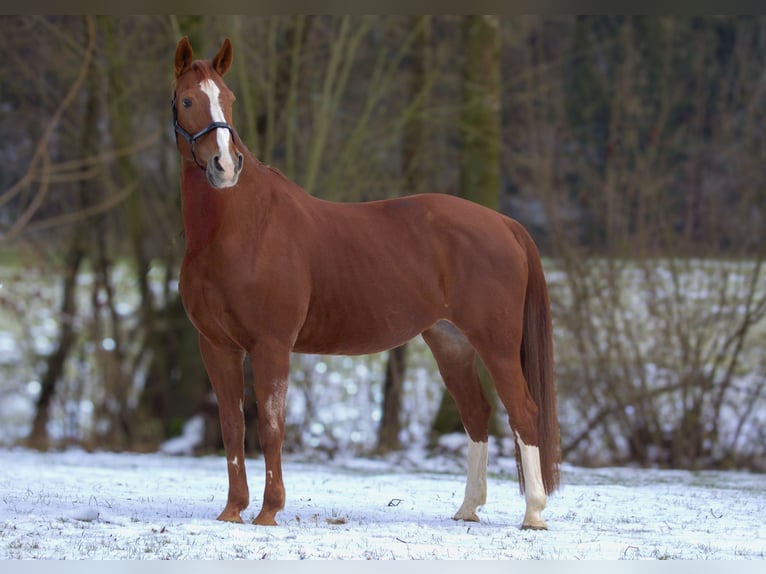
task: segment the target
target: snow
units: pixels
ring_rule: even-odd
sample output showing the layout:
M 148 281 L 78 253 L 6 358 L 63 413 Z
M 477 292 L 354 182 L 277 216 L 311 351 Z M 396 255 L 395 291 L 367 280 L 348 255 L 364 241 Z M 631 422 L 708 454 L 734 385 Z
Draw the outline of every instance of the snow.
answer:
M 513 461 L 490 461 L 487 504 L 479 512 L 481 523 L 456 522 L 450 518 L 461 503 L 465 485 L 464 461 L 412 451 L 384 459 L 340 458 L 323 462 L 288 454 L 283 466 L 288 500 L 275 528 L 250 525 L 259 507 L 263 484 L 263 459 L 247 459 L 252 506 L 243 513 L 246 525 L 224 524 L 213 520 L 225 504 L 227 485 L 225 459 L 221 456 L 192 457 L 161 454 L 88 453 L 78 449 L 46 454 L 22 449 L 0 449 L 0 559 L 413 559 L 763 559 L 766 555 L 766 476 L 739 472 L 694 472 L 623 468 L 591 469 L 563 466 L 563 489 L 550 498 L 543 514 L 551 529 L 543 532 L 521 531 L 518 527 L 524 513 L 524 502 L 518 491 Z
M 184 425 L 180 436 L 168 440 L 163 443 L 160 448 L 160 452 L 164 454 L 183 455 L 192 455 L 196 447 L 203 442 L 204 435 L 205 421 L 201 415 L 197 415 L 188 420 Z

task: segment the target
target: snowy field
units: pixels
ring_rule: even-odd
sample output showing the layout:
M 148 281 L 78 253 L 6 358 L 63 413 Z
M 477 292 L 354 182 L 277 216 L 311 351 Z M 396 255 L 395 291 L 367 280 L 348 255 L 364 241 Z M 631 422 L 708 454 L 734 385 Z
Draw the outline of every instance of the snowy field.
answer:
M 213 520 L 225 504 L 227 484 L 224 457 L 188 457 L 153 454 L 89 454 L 79 450 L 45 454 L 19 449 L 0 450 L 0 559 L 495 559 L 764 559 L 766 555 L 766 476 L 736 472 L 690 472 L 629 469 L 588 469 L 563 467 L 563 489 L 551 498 L 544 515 L 551 529 L 546 532 L 522 531 L 518 529 L 524 510 L 512 461 L 491 461 L 488 502 L 480 512 L 481 524 L 456 522 L 450 518 L 462 500 L 464 476 L 459 463 L 445 457 L 425 458 L 413 452 L 388 461 L 360 459 L 306 462 L 288 456 L 284 468 L 288 502 L 277 527 L 224 524 Z M 263 460 L 247 459 L 252 503 L 242 516 L 250 521 L 257 511 L 263 486 Z

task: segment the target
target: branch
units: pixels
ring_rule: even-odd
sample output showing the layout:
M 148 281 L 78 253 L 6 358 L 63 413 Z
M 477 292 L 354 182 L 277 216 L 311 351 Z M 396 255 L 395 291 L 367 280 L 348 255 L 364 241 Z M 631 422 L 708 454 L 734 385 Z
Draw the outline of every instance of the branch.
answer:
M 95 216 L 110 210 L 123 201 L 134 192 L 137 185 L 135 181 L 119 193 L 110 197 L 99 204 L 82 209 L 76 212 L 52 217 L 36 222 L 27 226 L 27 231 L 36 231 L 69 224 Z
M 39 141 L 27 171 L 23 177 L 7 191 L 0 195 L 0 208 L 32 184 L 34 179 L 40 179 L 40 186 L 31 203 L 3 237 L 1 241 L 10 241 L 19 236 L 29 221 L 40 207 L 48 191 L 49 185 L 48 175 L 50 167 L 50 160 L 47 150 L 48 143 L 64 112 L 71 104 L 85 79 L 89 69 L 95 47 L 96 36 L 94 21 L 91 16 L 86 16 L 86 21 L 88 33 L 88 44 L 83 61 L 77 76 L 48 123 Z M 42 174 L 36 168 L 42 162 Z

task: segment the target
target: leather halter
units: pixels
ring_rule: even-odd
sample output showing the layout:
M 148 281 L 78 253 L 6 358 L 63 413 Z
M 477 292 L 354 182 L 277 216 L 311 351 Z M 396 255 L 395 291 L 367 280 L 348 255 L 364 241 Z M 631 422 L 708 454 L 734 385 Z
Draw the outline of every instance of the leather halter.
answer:
M 198 132 L 192 135 L 182 127 L 178 122 L 176 102 L 177 97 L 175 93 L 171 102 L 173 119 L 175 133 L 180 135 L 190 144 L 192 156 L 195 163 L 200 169 L 205 170 L 205 166 L 201 165 L 198 161 L 195 154 L 195 145 L 196 140 L 213 131 L 220 128 L 228 130 L 231 136 L 233 142 L 236 146 L 233 128 L 227 122 L 213 122 Z

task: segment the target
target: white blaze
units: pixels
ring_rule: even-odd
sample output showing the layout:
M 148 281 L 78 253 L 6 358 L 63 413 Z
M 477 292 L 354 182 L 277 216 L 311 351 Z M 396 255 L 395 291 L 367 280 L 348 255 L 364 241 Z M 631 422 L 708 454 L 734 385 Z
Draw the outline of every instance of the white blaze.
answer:
M 200 84 L 200 88 L 208 97 L 210 104 L 210 112 L 213 122 L 226 122 L 220 101 L 220 90 L 212 79 L 205 79 Z M 220 163 L 226 173 L 233 173 L 235 168 L 235 162 L 230 153 L 229 142 L 231 137 L 229 131 L 225 129 L 216 129 L 216 139 L 218 147 L 218 154 Z

